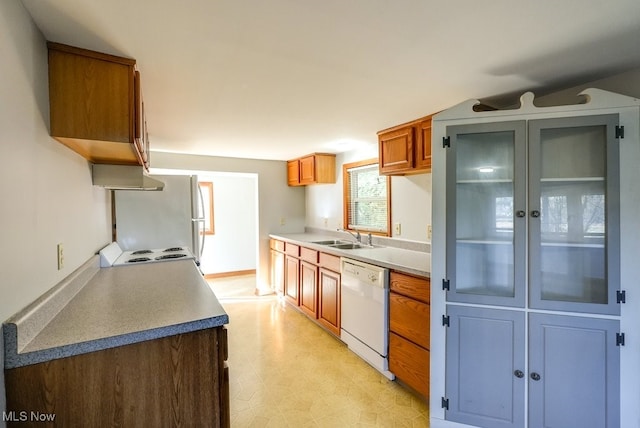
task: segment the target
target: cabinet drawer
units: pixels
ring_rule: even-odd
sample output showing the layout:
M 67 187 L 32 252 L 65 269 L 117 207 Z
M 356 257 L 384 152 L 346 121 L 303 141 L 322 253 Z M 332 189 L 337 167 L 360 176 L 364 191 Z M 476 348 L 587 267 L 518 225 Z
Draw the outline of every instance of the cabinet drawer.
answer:
M 285 250 L 285 243 L 282 241 L 271 239 L 270 242 L 270 248 L 277 251 L 282 252 L 286 251 Z
M 390 275 L 390 290 L 426 303 L 430 303 L 430 279 L 416 277 L 407 275 L 392 271 Z
M 390 330 L 422 347 L 430 349 L 430 305 L 401 295 L 391 291 L 389 307 Z
M 390 333 L 389 342 L 389 370 L 393 373 L 403 382 L 427 398 L 429 397 L 430 361 L 430 352 L 418 346 L 393 333 Z
M 315 264 L 318 263 L 318 251 L 303 247 L 300 247 L 300 257 L 301 259 Z
M 286 254 L 291 255 L 297 257 L 299 257 L 300 253 L 300 248 L 298 245 L 292 244 L 287 242 L 286 244 L 285 242 L 285 250 Z
M 340 262 L 340 257 L 324 253 L 319 253 L 319 262 L 320 266 L 338 273 L 341 271 Z

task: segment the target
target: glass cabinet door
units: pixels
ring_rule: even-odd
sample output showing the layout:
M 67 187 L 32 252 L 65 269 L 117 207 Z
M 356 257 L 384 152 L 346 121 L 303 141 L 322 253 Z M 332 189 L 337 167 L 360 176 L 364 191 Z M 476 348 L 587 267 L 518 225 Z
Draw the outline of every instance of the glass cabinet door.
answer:
M 529 272 L 530 306 L 535 308 L 596 313 L 619 314 L 619 307 L 614 295 L 619 287 L 618 227 L 619 184 L 617 180 L 619 151 L 615 131 L 618 120 L 617 114 L 571 118 L 537 120 L 529 122 Z
M 526 150 L 525 121 L 452 126 L 446 128 L 450 143 L 447 153 L 447 226 L 447 275 L 449 282 L 447 300 L 452 301 L 513 306 L 524 306 L 525 225 L 526 221 L 525 209 Z

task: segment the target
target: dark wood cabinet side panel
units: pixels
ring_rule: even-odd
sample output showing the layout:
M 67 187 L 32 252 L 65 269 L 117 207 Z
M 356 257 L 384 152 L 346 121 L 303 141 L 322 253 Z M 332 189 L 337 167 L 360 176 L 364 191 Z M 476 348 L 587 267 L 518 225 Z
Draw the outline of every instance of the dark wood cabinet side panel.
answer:
M 224 391 L 224 369 L 219 359 L 223 354 L 218 335 L 221 329 L 209 329 L 61 359 L 5 371 L 8 411 L 32 411 L 55 414 L 55 426 L 192 426 L 215 427 L 223 426 L 224 407 L 221 403 L 228 398 L 228 391 Z

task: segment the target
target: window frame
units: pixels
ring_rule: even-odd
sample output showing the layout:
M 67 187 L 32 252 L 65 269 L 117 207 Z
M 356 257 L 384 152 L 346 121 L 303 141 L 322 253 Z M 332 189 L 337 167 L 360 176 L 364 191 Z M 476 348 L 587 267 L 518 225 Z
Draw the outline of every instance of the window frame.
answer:
M 203 218 L 205 219 L 203 231 L 202 229 L 201 234 L 208 235 L 214 235 L 215 233 L 214 211 L 213 192 L 213 182 L 198 181 L 198 185 L 203 197 Z
M 343 228 L 347 230 L 355 231 L 357 230 L 349 228 L 349 210 L 351 195 L 348 170 L 355 168 L 376 165 L 379 167 L 379 162 L 378 158 L 375 158 L 354 162 L 342 164 L 343 188 Z M 379 174 L 380 176 L 385 178 L 387 187 L 386 198 L 387 217 L 386 220 L 386 231 L 384 232 L 363 228 L 356 231 L 369 233 L 380 236 L 391 236 L 391 181 L 390 177 Z

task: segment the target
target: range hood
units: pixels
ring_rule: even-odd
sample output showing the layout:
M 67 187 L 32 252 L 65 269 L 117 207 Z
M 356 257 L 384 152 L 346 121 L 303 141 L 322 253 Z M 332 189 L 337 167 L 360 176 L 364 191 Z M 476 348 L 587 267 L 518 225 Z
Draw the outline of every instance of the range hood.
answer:
M 164 183 L 148 176 L 142 166 L 127 165 L 93 164 L 92 169 L 92 175 L 93 185 L 102 187 L 113 190 L 163 190 Z

